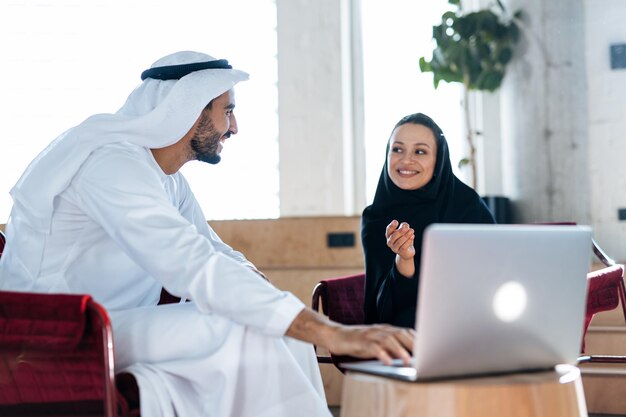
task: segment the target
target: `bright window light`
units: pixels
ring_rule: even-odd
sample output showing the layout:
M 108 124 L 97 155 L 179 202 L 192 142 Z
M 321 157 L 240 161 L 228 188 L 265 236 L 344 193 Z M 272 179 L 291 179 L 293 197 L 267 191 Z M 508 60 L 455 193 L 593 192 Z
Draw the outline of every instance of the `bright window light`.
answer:
M 60 133 L 96 113 L 116 112 L 139 81 L 140 73 L 159 57 L 180 50 L 195 50 L 229 60 L 235 67 L 250 72 L 250 80 L 235 87 L 239 133 L 228 140 L 222 153 L 222 162 L 214 166 L 201 163 L 188 163 L 183 170 L 208 219 L 275 218 L 279 215 L 278 141 L 276 35 L 276 6 L 274 0 L 179 0 L 175 2 L 160 0 L 2 0 L 0 4 L 0 44 L 2 91 L 0 95 L 0 223 L 6 223 L 12 203 L 9 191 L 31 160 Z
M 440 23 L 442 13 L 450 8 L 447 1 L 386 0 L 388 1 L 362 1 L 363 54 L 364 64 L 364 97 L 366 160 L 366 180 L 368 205 L 373 200 L 375 189 L 384 163 L 386 144 L 394 125 L 405 115 L 420 112 L 431 116 L 442 129 L 448 141 L 451 159 L 456 174 L 462 178 L 456 167 L 457 163 L 463 156 L 463 123 L 461 103 L 462 91 L 460 85 L 441 82 L 437 90 L 434 89 L 432 73 L 420 73 L 419 58 L 424 55 L 429 60 L 435 45 L 432 39 L 432 26 Z

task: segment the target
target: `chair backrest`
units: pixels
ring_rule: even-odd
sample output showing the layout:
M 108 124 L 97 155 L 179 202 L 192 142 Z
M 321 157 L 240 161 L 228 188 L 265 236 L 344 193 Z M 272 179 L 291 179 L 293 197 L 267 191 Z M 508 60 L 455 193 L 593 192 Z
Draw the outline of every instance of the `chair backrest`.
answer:
M 50 416 L 100 416 L 113 417 L 117 415 L 112 333 L 109 317 L 103 307 L 93 301 L 89 295 L 41 294 L 0 291 L 0 415 L 5 416 L 45 415 Z
M 364 320 L 364 295 L 365 273 L 351 275 L 321 280 L 314 289 L 312 300 L 312 308 L 319 312 L 320 303 L 324 313 L 332 320 L 344 324 L 363 324 Z
M 587 304 L 583 335 L 586 336 L 589 325 L 594 315 L 599 312 L 612 310 L 616 308 L 621 304 L 621 308 L 626 325 L 626 290 L 623 279 L 624 269 L 623 265 L 617 264 L 594 271 L 587 274 Z M 583 341 L 582 352 L 585 352 L 584 336 Z
M 320 306 L 327 316 L 333 321 L 350 325 L 363 324 L 364 320 L 364 295 L 365 273 L 357 274 L 326 279 L 320 281 L 313 290 L 312 301 L 312 309 L 316 311 L 320 311 Z M 318 363 L 333 363 L 342 373 L 345 370 L 339 364 L 361 359 L 348 356 L 333 355 L 331 352 L 330 356 L 317 355 Z

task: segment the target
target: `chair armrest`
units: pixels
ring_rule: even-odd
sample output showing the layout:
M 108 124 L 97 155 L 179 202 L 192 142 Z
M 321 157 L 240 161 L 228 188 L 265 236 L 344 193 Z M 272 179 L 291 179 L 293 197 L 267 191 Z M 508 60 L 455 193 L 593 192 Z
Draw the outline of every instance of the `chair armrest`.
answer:
M 102 347 L 103 351 L 104 381 L 104 408 L 106 417 L 117 417 L 117 392 L 115 386 L 115 375 L 112 325 L 106 309 L 91 298 L 87 303 L 87 310 L 90 314 L 92 318 L 96 323 L 96 328 L 101 328 Z

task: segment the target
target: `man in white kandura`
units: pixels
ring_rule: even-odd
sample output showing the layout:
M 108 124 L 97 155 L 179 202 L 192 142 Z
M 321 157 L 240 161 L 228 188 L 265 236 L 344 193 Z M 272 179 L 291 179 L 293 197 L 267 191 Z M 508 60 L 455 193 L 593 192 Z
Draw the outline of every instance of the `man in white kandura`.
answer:
M 143 80 L 116 114 L 97 114 L 59 136 L 31 163 L 11 192 L 14 203 L 7 227 L 7 245 L 0 261 L 0 289 L 49 293 L 88 293 L 108 309 L 114 326 L 116 372 L 131 372 L 138 381 L 142 415 L 150 417 L 241 416 L 262 417 L 329 416 L 319 372 L 311 343 L 326 347 L 335 353 L 378 358 L 388 362 L 393 356 L 408 361 L 413 338 L 411 331 L 385 326 L 341 326 L 308 309 L 292 295 L 274 288 L 244 256 L 223 243 L 209 226 L 179 168 L 192 159 L 218 163 L 223 142 L 237 132 L 233 86 L 249 76 L 225 62 L 197 52 L 179 52 L 160 59 L 141 75 Z M 194 302 L 157 306 L 161 289 Z

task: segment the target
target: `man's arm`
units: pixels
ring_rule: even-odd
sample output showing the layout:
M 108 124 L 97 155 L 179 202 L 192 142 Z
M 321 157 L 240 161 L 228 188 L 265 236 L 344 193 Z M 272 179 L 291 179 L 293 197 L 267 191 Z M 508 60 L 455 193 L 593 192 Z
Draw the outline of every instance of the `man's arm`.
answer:
M 414 333 L 412 329 L 399 328 L 387 325 L 349 326 L 342 325 L 331 321 L 324 316 L 308 308 L 304 308 L 296 317 L 287 330 L 286 335 L 301 340 L 326 348 L 334 354 L 343 354 L 363 358 L 377 358 L 387 364 L 391 363 L 391 358 L 400 358 L 408 365 L 410 358 L 409 351 L 412 351 Z
M 82 166 L 80 175 L 75 177 L 73 185 L 80 196 L 80 206 L 89 217 L 107 231 L 120 249 L 150 277 L 160 282 L 171 294 L 193 300 L 198 311 L 220 315 L 269 336 L 282 336 L 305 305 L 291 294 L 284 293 L 265 281 L 245 263 L 215 248 L 212 241 L 199 233 L 197 228 L 181 215 L 164 191 L 160 179 L 142 149 L 131 148 L 126 150 L 96 153 Z

